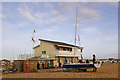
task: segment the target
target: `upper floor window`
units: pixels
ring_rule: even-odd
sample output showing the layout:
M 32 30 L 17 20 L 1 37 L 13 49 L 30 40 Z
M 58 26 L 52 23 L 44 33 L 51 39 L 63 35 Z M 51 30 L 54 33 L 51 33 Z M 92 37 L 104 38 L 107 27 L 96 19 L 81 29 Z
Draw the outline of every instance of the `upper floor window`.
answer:
M 58 47 L 55 49 L 60 50 L 60 48 Z
M 63 48 L 64 51 L 66 51 L 66 48 Z
M 72 48 L 69 49 L 71 53 L 72 49 Z
M 42 54 L 46 54 L 46 51 L 42 51 Z

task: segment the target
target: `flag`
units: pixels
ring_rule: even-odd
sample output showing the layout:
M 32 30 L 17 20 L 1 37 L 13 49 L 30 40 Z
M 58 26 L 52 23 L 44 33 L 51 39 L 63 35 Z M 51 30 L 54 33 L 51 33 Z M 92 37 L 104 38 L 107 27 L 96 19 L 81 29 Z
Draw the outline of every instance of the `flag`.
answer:
M 34 28 L 34 33 L 36 33 L 35 29 Z
M 78 41 L 80 41 L 80 38 L 78 34 Z
M 83 61 L 83 57 L 81 53 L 81 58 Z
M 32 40 L 35 44 L 35 41 L 33 37 L 34 37 L 34 33 L 36 33 L 35 28 L 34 30 Z
M 32 36 L 32 40 L 35 44 L 35 41 Z

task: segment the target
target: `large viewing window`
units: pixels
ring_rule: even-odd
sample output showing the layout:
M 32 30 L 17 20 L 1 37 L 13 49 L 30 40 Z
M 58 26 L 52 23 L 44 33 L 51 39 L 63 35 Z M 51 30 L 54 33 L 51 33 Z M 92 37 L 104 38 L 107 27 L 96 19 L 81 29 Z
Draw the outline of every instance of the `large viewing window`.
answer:
M 73 48 L 65 47 L 56 47 L 57 50 L 62 51 L 70 51 L 71 53 L 72 49 Z

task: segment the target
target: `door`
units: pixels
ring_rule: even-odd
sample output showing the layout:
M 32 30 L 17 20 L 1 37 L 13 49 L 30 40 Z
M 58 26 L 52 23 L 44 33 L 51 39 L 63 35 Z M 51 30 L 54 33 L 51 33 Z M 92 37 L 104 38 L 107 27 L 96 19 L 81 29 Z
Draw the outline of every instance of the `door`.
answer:
M 50 60 L 50 67 L 53 67 L 53 60 Z

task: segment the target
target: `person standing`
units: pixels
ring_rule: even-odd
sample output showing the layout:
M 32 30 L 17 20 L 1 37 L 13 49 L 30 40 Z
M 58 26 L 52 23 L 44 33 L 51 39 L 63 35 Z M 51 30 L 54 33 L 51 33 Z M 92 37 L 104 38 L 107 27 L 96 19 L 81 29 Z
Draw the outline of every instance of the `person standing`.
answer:
M 96 63 L 95 55 L 93 55 L 93 64 Z
M 38 61 L 37 64 L 37 69 L 40 69 L 39 65 L 40 66 L 39 62 Z
M 97 63 L 96 62 L 96 59 L 94 54 L 93 56 L 93 64 Z M 93 69 L 93 72 L 96 72 L 97 68 L 95 66 Z
M 89 63 L 89 60 L 87 58 L 86 63 Z

